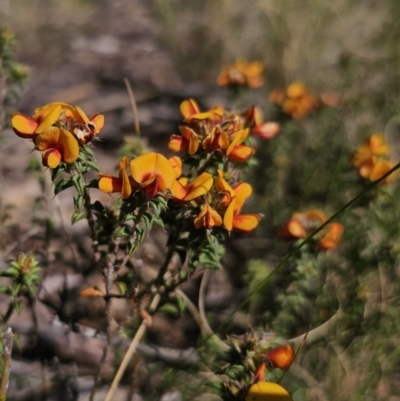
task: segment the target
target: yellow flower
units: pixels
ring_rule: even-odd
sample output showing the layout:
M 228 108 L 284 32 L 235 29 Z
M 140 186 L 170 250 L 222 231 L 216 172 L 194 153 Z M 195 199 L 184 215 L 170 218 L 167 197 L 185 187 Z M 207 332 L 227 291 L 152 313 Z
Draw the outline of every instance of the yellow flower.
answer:
M 44 133 L 37 136 L 35 142 L 37 149 L 43 152 L 42 157 L 43 165 L 55 169 L 62 161 L 69 164 L 74 162 L 79 157 L 79 145 L 75 137 L 68 131 L 55 127 L 51 127 L 46 129 Z
M 130 162 L 131 175 L 135 182 L 139 184 L 149 198 L 153 197 L 160 192 L 165 192 L 172 189 L 172 187 L 176 179 L 176 175 L 174 169 L 166 158 L 161 154 L 152 152 L 139 156 Z
M 187 179 L 183 178 L 173 184 L 172 191 L 173 197 L 178 200 L 185 201 L 190 201 L 194 199 L 204 195 L 209 192 L 213 184 L 213 178 L 211 174 L 204 172 L 199 176 L 192 181 L 187 184 Z
M 168 143 L 168 147 L 171 151 L 178 152 L 187 150 L 190 155 L 192 155 L 196 153 L 198 149 L 199 145 L 199 140 L 197 135 L 194 130 L 186 126 L 180 126 L 179 129 L 181 136 L 177 135 L 172 135 Z

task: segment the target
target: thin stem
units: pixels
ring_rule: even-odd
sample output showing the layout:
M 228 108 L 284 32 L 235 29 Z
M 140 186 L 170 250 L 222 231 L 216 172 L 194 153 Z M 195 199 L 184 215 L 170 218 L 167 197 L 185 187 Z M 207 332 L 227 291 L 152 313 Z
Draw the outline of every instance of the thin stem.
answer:
M 11 357 L 13 345 L 12 329 L 9 326 L 2 335 L 3 339 L 3 372 L 2 376 L 0 380 L 0 401 L 5 401 L 8 387 L 9 383 L 9 378 L 11 366 Z
M 114 379 L 107 395 L 104 401 L 112 401 L 114 394 L 121 379 L 133 355 L 136 351 L 138 345 L 146 331 L 147 325 L 145 320 L 143 320 L 133 339 L 126 353 Z M 156 294 L 153 299 L 150 305 L 149 310 L 150 313 L 154 311 L 157 307 L 160 300 L 160 295 Z
M 234 314 L 245 306 L 248 305 L 252 298 L 267 284 L 274 274 L 275 274 L 295 255 L 319 232 L 340 215 L 345 211 L 351 207 L 363 197 L 367 193 L 390 175 L 395 171 L 400 168 L 400 163 L 399 163 L 381 177 L 373 182 L 364 190 L 358 195 L 354 198 L 345 204 L 339 211 L 334 214 L 316 229 L 287 255 L 267 277 L 252 291 L 244 302 L 243 302 L 221 323 L 220 328 L 227 324 L 231 319 Z

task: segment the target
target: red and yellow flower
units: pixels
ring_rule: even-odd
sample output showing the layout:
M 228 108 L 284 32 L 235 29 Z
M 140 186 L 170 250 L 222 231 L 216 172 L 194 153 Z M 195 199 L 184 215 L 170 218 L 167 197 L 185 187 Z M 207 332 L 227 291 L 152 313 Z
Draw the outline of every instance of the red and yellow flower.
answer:
M 385 140 L 384 135 L 377 133 L 375 133 L 365 140 L 365 141 L 355 152 L 352 159 L 352 165 L 357 169 L 360 176 L 369 180 L 374 181 L 380 178 L 395 166 L 394 164 L 385 157 L 388 153 L 390 149 Z M 394 179 L 396 175 L 392 174 L 381 183 L 387 183 Z
M 139 156 L 130 162 L 131 175 L 133 179 L 147 195 L 150 198 L 154 197 L 157 193 L 171 190 L 176 179 L 176 173 L 168 160 L 161 154 L 152 152 Z
M 222 218 L 218 213 L 218 212 L 211 207 L 208 202 L 205 202 L 205 203 L 202 208 L 200 214 L 195 218 L 194 223 L 195 227 L 198 229 L 204 227 L 208 229 L 211 229 L 216 226 L 221 226 L 222 224 Z
M 245 140 L 249 134 L 250 130 L 248 129 L 243 129 L 236 132 L 231 142 L 227 148 L 225 152 L 227 157 L 233 160 L 241 162 L 245 161 L 251 156 L 255 153 L 255 149 L 247 145 L 242 144 Z

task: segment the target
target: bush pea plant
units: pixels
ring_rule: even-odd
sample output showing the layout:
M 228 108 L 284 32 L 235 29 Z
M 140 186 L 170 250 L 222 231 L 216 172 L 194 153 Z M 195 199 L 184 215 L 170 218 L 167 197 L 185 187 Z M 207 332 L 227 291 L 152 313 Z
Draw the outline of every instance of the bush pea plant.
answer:
M 340 106 L 340 96 L 335 93 L 315 94 L 304 82 L 297 80 L 282 88 L 276 88 L 268 94 L 272 112 L 265 120 L 259 107 L 250 106 L 242 110 L 233 110 L 219 105 L 203 111 L 191 97 L 180 104 L 181 124 L 167 142 L 168 154 L 147 150 L 141 144 L 127 151 L 116 163 L 119 167 L 116 173 L 105 171 L 96 159 L 96 143 L 106 122 L 102 114 L 87 115 L 79 106 L 56 102 L 37 107 L 29 116 L 15 111 L 9 120 L 15 134 L 30 144 L 39 154 L 56 196 L 67 189 L 73 189 L 71 224 L 86 220 L 91 243 L 93 260 L 104 281 L 104 290 L 90 285 L 77 295 L 82 298 L 97 298 L 105 301 L 106 333 L 107 340 L 91 394 L 94 400 L 104 365 L 114 346 L 113 340 L 120 335 L 113 326 L 111 310 L 114 299 L 125 299 L 134 306 L 140 321 L 137 327 L 121 327 L 132 340 L 123 358 L 119 360 L 106 399 L 111 401 L 127 367 L 135 371 L 133 355 L 159 307 L 172 299 L 185 304 L 199 325 L 201 339 L 190 374 L 192 385 L 173 378 L 185 399 L 274 400 L 330 399 L 328 395 L 335 391 L 336 399 L 357 399 L 367 392 L 369 398 L 383 394 L 382 399 L 394 392 L 391 376 L 396 355 L 391 356 L 383 324 L 389 331 L 395 327 L 396 283 L 378 301 L 369 294 L 376 291 L 376 269 L 383 284 L 395 276 L 399 250 L 396 240 L 398 227 L 385 211 L 390 207 L 397 217 L 398 209 L 392 207 L 398 193 L 395 171 L 399 166 L 384 135 L 378 132 L 367 135 L 358 147 L 339 159 L 335 168 L 344 173 L 343 196 L 330 203 L 318 179 L 320 171 L 313 165 L 297 183 L 292 180 L 296 169 L 311 165 L 326 144 L 316 141 L 311 150 L 298 143 L 295 151 L 286 143 L 278 141 L 280 137 L 294 138 L 302 121 L 314 121 Z M 245 238 L 257 229 L 265 230 L 273 213 L 272 196 L 280 206 L 272 233 L 275 254 L 267 259 L 250 258 L 245 276 L 246 287 L 245 300 L 214 331 L 207 320 L 200 295 L 198 307 L 185 294 L 182 287 L 194 277 L 202 275 L 204 283 L 211 269 L 218 269 L 232 238 Z M 1 388 L 5 397 L 10 366 L 10 330 L 7 325 L 10 316 L 21 311 L 23 298 L 33 300 L 39 285 L 39 268 L 32 249 L 30 254 L 18 254 L 0 274 L 8 280 L 0 290 L 11 299 L 2 320 L 3 367 Z M 239 100 L 253 88 L 261 88 L 264 83 L 262 62 L 240 59 L 222 68 L 215 83 L 228 89 L 232 100 Z M 161 227 L 167 237 L 164 259 L 151 279 L 139 274 L 132 261 L 156 226 Z M 244 310 L 254 317 L 252 325 L 238 333 L 230 332 L 229 319 Z M 110 194 L 112 205 L 92 200 L 94 190 Z M 333 146 L 326 160 L 335 159 L 337 149 Z M 357 373 L 361 365 L 370 367 L 369 374 Z M 340 192 L 333 179 L 328 190 Z M 166 382 L 171 371 L 163 365 Z M 382 352 L 373 353 L 376 346 Z

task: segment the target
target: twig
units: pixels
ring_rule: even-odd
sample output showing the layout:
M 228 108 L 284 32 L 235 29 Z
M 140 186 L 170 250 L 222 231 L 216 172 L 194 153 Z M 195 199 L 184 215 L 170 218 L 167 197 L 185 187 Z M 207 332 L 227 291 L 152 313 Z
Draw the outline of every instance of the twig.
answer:
M 123 359 L 106 397 L 104 401 L 112 401 L 114 394 L 121 379 L 132 357 L 136 350 L 138 345 L 142 338 L 146 330 L 147 326 L 146 321 L 142 319 L 142 322 L 133 339 Z M 154 311 L 157 307 L 160 300 L 160 295 L 156 293 L 150 305 L 149 310 L 150 313 Z
M 198 301 L 199 313 L 202 324 L 204 327 L 206 334 L 213 334 L 213 331 L 210 326 L 207 320 L 205 312 L 205 290 L 208 283 L 209 278 L 210 274 L 210 270 L 206 269 L 205 268 L 203 275 L 199 291 L 199 299 Z
M 140 137 L 140 125 L 138 115 L 137 104 L 130 84 L 128 79 L 124 77 L 124 82 L 126 86 L 132 108 L 134 118 L 135 130 L 137 136 Z

